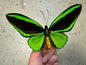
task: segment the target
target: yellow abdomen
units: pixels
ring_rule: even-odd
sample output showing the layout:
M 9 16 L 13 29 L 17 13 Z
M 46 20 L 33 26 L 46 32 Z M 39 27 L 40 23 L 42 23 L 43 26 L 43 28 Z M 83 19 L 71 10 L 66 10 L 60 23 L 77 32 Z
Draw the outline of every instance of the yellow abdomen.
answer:
M 46 43 L 48 48 L 51 48 L 51 44 L 50 41 L 49 36 L 46 36 Z

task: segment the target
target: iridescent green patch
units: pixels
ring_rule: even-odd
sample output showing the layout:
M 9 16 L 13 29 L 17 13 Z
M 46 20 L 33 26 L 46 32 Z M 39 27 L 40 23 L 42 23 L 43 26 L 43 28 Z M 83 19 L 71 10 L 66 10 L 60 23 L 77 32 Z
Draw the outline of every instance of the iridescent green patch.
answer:
M 59 49 L 63 48 L 67 41 L 67 36 L 62 33 L 58 33 L 52 32 L 50 35 L 51 38 L 54 43 L 54 45 L 57 46 L 55 47 Z

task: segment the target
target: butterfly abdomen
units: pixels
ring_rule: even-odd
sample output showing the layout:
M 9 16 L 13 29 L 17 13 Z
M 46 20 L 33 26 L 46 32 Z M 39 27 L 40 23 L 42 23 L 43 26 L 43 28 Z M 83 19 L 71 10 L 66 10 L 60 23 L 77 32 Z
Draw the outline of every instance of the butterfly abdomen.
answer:
M 51 48 L 51 43 L 49 37 L 50 36 L 46 36 L 46 43 L 48 48 Z

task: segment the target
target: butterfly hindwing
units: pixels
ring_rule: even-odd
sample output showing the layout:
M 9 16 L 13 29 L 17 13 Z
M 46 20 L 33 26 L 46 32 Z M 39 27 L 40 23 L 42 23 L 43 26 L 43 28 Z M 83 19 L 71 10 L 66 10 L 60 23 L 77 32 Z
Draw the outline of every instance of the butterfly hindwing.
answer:
M 50 28 L 49 28 L 51 31 L 62 32 L 71 30 L 75 23 L 75 22 L 77 19 L 81 11 L 82 6 L 79 4 L 75 4 L 77 5 L 74 5 L 70 7 L 57 17 L 50 26 Z
M 35 51 L 39 51 L 40 50 L 42 46 L 44 41 L 44 37 L 45 37 L 43 33 L 41 34 L 39 34 L 30 38 L 28 41 L 29 46 Z
M 62 33 L 51 32 L 50 36 L 53 42 L 57 49 L 58 48 L 59 49 L 63 48 L 66 43 L 67 40 L 67 36 Z
M 9 22 L 13 25 L 16 30 L 17 28 L 18 33 L 19 31 L 21 35 L 22 33 L 22 35 L 27 37 L 30 36 L 37 35 L 39 33 L 43 32 L 43 30 L 42 26 L 35 21 L 23 15 L 16 13 L 9 13 L 11 14 L 7 14 L 6 16 Z

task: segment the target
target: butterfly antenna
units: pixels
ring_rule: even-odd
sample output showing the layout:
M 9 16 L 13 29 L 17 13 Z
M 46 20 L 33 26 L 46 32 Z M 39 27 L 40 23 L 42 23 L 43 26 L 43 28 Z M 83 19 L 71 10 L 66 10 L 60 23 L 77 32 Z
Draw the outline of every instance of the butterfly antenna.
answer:
M 43 12 L 43 11 L 40 10 L 40 11 L 42 14 L 44 18 L 45 24 L 47 25 L 45 16 Z
M 47 10 L 48 15 L 47 17 L 47 21 L 48 23 L 49 15 L 49 11 Z

